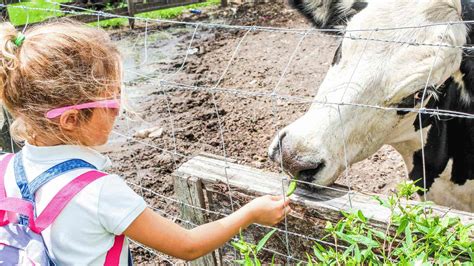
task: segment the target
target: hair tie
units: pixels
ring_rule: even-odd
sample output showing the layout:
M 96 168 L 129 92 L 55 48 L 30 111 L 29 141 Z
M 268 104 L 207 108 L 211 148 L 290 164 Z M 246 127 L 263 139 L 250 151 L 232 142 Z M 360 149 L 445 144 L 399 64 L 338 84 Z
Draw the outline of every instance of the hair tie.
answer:
M 19 47 L 22 45 L 26 37 L 23 33 L 18 33 L 18 34 L 15 40 L 13 41 L 16 46 Z

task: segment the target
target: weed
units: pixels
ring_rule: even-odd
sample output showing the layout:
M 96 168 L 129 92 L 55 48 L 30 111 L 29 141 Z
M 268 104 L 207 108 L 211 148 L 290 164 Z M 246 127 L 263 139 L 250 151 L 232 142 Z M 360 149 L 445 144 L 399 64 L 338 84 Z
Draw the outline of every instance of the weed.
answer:
M 377 227 L 370 224 L 368 219 L 361 210 L 350 213 L 341 212 L 344 218 L 336 223 L 327 222 L 325 229 L 327 234 L 322 240 L 331 241 L 335 244 L 331 247 L 315 243 L 311 252 L 307 254 L 307 265 L 451 265 L 474 266 L 474 255 L 473 224 L 464 225 L 458 217 L 441 216 L 433 214 L 432 203 L 428 202 L 423 202 L 412 204 L 405 202 L 415 193 L 422 190 L 411 181 L 407 181 L 400 184 L 395 192 L 385 200 L 377 196 L 373 198 L 381 205 L 389 209 L 391 214 L 388 224 L 384 227 Z M 233 243 L 234 247 L 243 255 L 244 259 L 237 262 L 243 265 L 261 265 L 257 255 L 269 238 L 275 232 L 272 231 L 260 241 L 258 245 L 253 245 L 245 242 L 241 237 L 239 242 Z

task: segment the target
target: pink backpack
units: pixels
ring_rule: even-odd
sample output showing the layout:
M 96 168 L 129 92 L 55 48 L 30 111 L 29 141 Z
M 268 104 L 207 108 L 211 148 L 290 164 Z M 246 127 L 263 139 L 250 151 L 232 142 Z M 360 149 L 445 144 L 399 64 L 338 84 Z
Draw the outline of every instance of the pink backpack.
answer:
M 10 197 L 6 197 L 6 192 L 4 182 L 5 173 L 9 163 L 14 156 L 13 154 L 7 154 L 0 163 L 0 264 L 13 265 L 55 265 L 49 258 L 47 249 L 42 238 L 41 233 L 44 229 L 51 225 L 64 208 L 74 196 L 90 183 L 108 174 L 94 170 L 89 171 L 79 176 L 70 182 L 59 191 L 43 211 L 36 218 L 34 207 L 34 200 L 26 200 L 22 198 Z M 115 241 L 113 245 L 106 255 L 105 266 L 119 265 L 122 248 L 125 236 L 115 236 Z M 64 163 L 59 167 L 55 167 L 51 168 L 56 176 L 65 172 L 79 167 L 73 164 L 69 169 L 64 169 Z M 27 225 L 21 224 L 20 219 L 27 219 Z M 38 187 L 45 184 L 45 179 Z M 24 190 L 20 189 L 23 195 Z

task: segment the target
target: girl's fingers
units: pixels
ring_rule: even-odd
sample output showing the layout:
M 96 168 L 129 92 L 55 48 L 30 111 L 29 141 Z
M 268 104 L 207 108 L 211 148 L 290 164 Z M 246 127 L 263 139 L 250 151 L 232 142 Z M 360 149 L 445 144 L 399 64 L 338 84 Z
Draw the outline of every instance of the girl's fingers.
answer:
M 281 196 L 271 196 L 271 199 L 274 201 L 281 201 L 282 205 L 284 206 L 288 206 L 290 202 L 290 198 L 286 197 L 284 198 Z M 284 203 L 283 201 L 284 199 Z
M 291 209 L 288 205 L 283 211 L 277 222 L 277 223 L 285 218 L 285 216 L 291 212 Z
M 278 201 L 282 199 L 282 196 L 271 196 L 271 199 L 275 201 Z
M 277 204 L 277 206 L 281 209 L 283 209 L 289 206 L 290 202 L 290 201 L 287 197 L 285 200 L 281 199 Z

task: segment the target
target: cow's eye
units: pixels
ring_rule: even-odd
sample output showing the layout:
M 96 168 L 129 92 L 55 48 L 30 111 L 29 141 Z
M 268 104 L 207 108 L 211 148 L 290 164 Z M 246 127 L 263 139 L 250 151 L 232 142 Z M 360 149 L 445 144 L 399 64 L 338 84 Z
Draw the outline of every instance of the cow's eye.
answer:
M 414 100 L 417 102 L 421 101 L 423 96 L 423 91 L 420 91 L 416 92 L 414 96 Z

